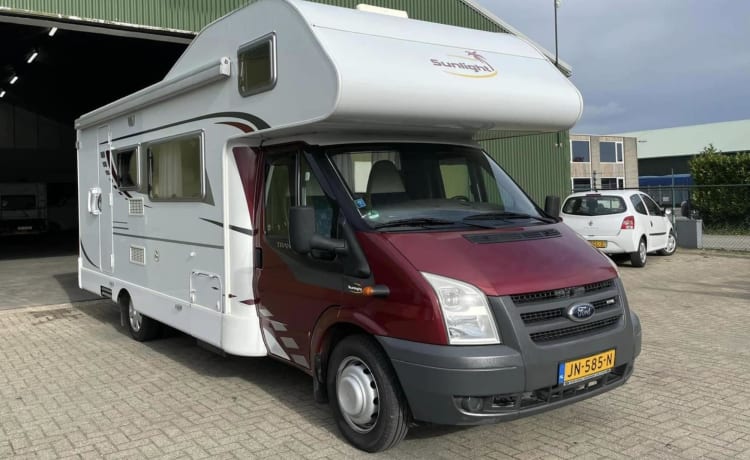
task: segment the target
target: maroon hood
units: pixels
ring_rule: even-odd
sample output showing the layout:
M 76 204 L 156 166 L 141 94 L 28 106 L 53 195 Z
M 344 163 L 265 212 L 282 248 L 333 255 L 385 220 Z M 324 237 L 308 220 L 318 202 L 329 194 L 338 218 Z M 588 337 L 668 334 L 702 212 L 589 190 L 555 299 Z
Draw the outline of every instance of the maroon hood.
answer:
M 460 280 L 474 285 L 490 296 L 517 294 L 577 286 L 615 278 L 617 274 L 616 270 L 604 255 L 578 236 L 563 223 L 541 227 L 511 228 L 481 231 L 445 232 L 382 233 L 382 235 L 419 270 Z M 560 236 L 537 239 L 518 239 L 526 232 L 551 231 L 558 231 Z M 512 241 L 479 243 L 470 241 L 466 236 L 484 241 L 498 239 Z

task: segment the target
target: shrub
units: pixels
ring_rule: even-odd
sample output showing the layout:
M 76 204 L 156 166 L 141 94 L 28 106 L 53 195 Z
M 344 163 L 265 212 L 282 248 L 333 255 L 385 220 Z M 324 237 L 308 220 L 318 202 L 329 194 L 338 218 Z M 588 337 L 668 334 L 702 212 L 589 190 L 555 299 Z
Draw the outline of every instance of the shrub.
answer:
M 696 186 L 692 196 L 693 207 L 698 210 L 708 225 L 717 226 L 745 226 L 750 225 L 750 152 L 731 154 L 722 153 L 709 143 L 697 156 L 690 160 L 691 175 Z

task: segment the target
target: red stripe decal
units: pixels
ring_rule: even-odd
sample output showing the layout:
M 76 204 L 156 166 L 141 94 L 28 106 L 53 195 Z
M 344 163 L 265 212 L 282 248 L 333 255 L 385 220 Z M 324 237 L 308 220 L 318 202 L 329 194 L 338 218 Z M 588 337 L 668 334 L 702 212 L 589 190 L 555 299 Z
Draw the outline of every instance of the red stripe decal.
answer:
M 222 124 L 234 127 L 240 129 L 242 132 L 247 133 L 255 131 L 255 129 L 248 125 L 242 123 L 236 122 L 218 122 L 215 124 Z

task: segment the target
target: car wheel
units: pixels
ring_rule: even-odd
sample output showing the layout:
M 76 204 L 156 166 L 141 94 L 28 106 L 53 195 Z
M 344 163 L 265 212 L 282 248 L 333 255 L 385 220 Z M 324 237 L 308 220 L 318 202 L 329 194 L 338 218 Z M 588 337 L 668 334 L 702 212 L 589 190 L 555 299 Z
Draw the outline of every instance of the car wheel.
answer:
M 645 237 L 642 237 L 639 242 L 636 252 L 630 254 L 631 264 L 635 267 L 642 267 L 646 264 L 647 258 L 647 249 Z
M 394 446 L 404 438 L 408 430 L 409 415 L 407 402 L 388 359 L 378 345 L 372 338 L 362 335 L 354 335 L 345 338 L 336 345 L 329 360 L 327 375 L 327 384 L 331 407 L 338 426 L 345 438 L 358 449 L 369 452 L 379 452 Z
M 138 312 L 134 307 L 132 299 L 127 299 L 128 303 L 128 319 L 127 323 L 130 334 L 134 339 L 141 342 L 151 340 L 157 337 L 160 332 L 160 323 Z
M 676 251 L 677 245 L 675 236 L 673 231 L 670 231 L 668 237 L 667 244 L 665 248 L 659 251 L 659 254 L 665 256 L 669 256 L 673 255 Z

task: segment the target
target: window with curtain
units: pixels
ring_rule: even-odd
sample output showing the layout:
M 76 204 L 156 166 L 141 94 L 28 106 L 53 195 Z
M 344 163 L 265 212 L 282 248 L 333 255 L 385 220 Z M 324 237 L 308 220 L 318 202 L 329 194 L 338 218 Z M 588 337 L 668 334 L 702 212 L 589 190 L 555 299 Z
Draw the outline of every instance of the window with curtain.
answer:
M 155 200 L 198 201 L 202 200 L 202 185 L 203 173 L 201 161 L 202 140 L 200 134 L 153 143 L 148 146 L 150 174 L 150 197 Z

